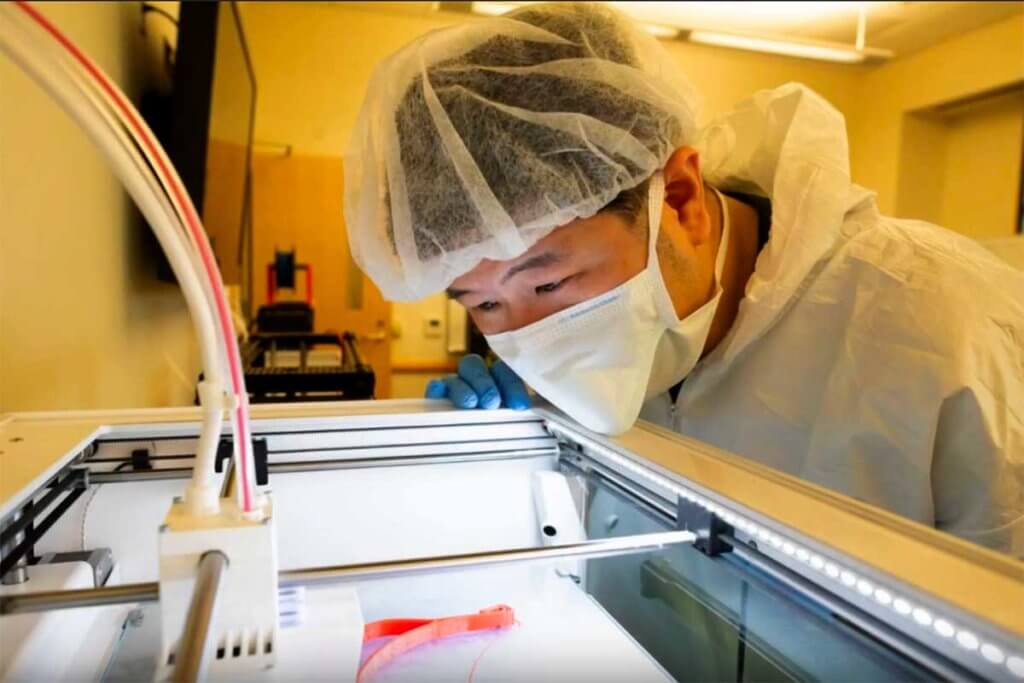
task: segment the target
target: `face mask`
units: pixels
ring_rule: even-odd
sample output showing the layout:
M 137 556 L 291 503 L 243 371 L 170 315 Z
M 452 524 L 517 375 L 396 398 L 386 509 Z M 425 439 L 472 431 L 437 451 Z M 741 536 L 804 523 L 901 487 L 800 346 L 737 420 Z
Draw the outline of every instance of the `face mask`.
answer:
M 526 382 L 549 401 L 589 429 L 606 434 L 622 433 L 634 424 L 645 400 L 679 382 L 691 371 L 700 358 L 721 294 L 720 280 L 728 243 L 728 217 L 724 201 L 715 189 L 722 209 L 722 234 L 715 265 L 715 292 L 709 301 L 682 321 L 678 318 L 660 272 L 656 249 L 664 194 L 664 182 L 660 172 L 651 178 L 649 197 L 649 242 L 646 268 L 623 285 L 519 329 L 486 337 L 491 348 Z

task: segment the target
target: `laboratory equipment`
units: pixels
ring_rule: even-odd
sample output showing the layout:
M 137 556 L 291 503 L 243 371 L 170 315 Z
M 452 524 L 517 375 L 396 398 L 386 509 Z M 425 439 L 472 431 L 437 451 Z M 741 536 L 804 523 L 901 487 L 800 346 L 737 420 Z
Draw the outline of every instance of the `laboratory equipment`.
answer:
M 337 400 L 365 400 L 373 397 L 376 378 L 372 367 L 363 360 L 355 334 L 347 331 L 339 335 L 333 332 L 307 332 L 251 333 L 241 351 L 245 367 L 245 383 L 252 403 Z
M 515 626 L 450 638 L 410 650 L 365 680 L 779 680 L 1024 680 L 1024 567 L 1008 558 L 646 423 L 614 439 L 587 432 L 547 405 L 528 411 L 452 411 L 441 400 L 254 405 L 253 435 L 266 448 L 276 536 L 279 630 L 272 641 L 244 631 L 213 638 L 185 628 L 171 636 L 180 657 L 208 658 L 210 680 L 352 680 L 362 656 L 363 623 L 392 618 L 441 618 L 507 604 L 515 613 Z M 9 415 L 0 424 L 0 512 L 4 575 L 22 571 L 30 580 L 0 588 L 4 680 L 73 677 L 113 681 L 161 678 L 174 669 L 160 651 L 164 612 L 217 603 L 217 574 L 230 575 L 244 564 L 239 559 L 216 571 L 217 555 L 205 554 L 195 587 L 189 594 L 167 593 L 158 549 L 168 501 L 185 490 L 197 441 L 199 408 Z M 269 647 L 277 656 L 272 668 L 240 668 L 246 659 L 258 662 Z M 218 479 L 226 498 L 235 482 L 230 467 Z
M 257 406 L 249 423 L 238 355 L 218 274 L 195 214 L 175 175 L 130 106 L 95 66 L 28 4 L 1 5 L 0 46 L 56 97 L 103 149 L 169 251 L 200 333 L 206 372 L 227 375 L 229 390 L 208 379 L 200 388 L 203 408 L 0 415 L 0 675 L 6 680 L 352 680 L 371 657 L 372 625 L 395 619 L 429 622 L 500 609 L 515 622 L 416 647 L 366 675 L 374 681 L 465 678 L 470 680 L 945 679 L 1024 680 L 1024 572 L 1016 562 L 742 459 L 644 424 L 614 439 L 588 432 L 547 406 L 528 411 L 451 411 L 445 402 L 395 401 Z M 29 21 L 60 45 L 33 39 Z M 224 411 L 233 414 L 231 433 L 220 433 Z
M 314 331 L 315 311 L 313 305 L 313 269 L 311 264 L 296 262 L 295 251 L 275 251 L 275 260 L 267 265 L 266 304 L 259 307 L 255 329 L 248 337 L 242 352 L 245 369 L 245 383 L 252 403 L 339 400 L 373 399 L 376 380 L 372 367 L 363 361 L 355 334 L 351 332 Z M 296 274 L 304 272 L 304 301 L 275 301 L 278 290 L 296 290 Z

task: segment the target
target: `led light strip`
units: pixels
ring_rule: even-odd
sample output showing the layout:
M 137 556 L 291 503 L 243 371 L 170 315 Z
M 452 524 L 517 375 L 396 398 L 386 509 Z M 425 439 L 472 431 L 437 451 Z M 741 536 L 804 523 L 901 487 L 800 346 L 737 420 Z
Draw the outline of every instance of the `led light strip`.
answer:
M 1024 653 L 1008 653 L 996 644 L 982 640 L 979 636 L 967 629 L 956 626 L 954 622 L 941 616 L 933 615 L 930 611 L 895 592 L 858 575 L 855 571 L 800 545 L 794 541 L 729 510 L 717 503 L 698 494 L 594 441 L 568 431 L 549 421 L 548 427 L 552 434 L 583 444 L 628 471 L 705 509 L 718 516 L 729 525 L 768 545 L 777 551 L 800 562 L 848 592 L 864 599 L 873 598 L 876 603 L 921 628 L 953 641 L 963 650 L 979 657 L 991 665 L 1004 666 L 1013 677 L 1024 680 Z

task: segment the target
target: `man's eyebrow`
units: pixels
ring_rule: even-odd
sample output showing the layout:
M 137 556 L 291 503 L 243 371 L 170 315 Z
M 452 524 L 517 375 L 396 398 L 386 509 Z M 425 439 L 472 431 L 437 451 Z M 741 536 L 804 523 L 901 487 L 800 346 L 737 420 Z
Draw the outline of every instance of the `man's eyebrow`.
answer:
M 509 269 L 502 278 L 501 282 L 504 283 L 516 275 L 526 270 L 546 267 L 557 263 L 563 260 L 563 253 L 555 251 L 547 251 L 529 258 L 522 262 L 517 264 Z
M 553 251 L 549 251 L 531 257 L 522 262 L 517 264 L 509 269 L 502 278 L 501 282 L 504 283 L 516 275 L 526 270 L 546 267 L 562 261 L 564 256 L 561 252 Z M 450 287 L 445 290 L 449 297 L 457 300 L 462 297 L 473 292 L 472 290 Z
M 448 287 L 446 290 L 447 295 L 451 298 L 457 300 L 463 296 L 467 294 L 471 293 L 472 290 L 468 290 Z

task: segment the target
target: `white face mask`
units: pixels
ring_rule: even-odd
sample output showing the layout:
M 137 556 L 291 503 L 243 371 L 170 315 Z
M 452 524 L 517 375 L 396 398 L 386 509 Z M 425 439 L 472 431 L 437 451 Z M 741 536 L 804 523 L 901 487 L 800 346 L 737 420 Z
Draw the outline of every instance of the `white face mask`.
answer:
M 604 434 L 618 434 L 633 426 L 646 399 L 664 391 L 683 379 L 698 362 L 709 332 L 722 291 L 720 281 L 728 243 L 729 222 L 723 197 L 714 189 L 722 208 L 722 236 L 715 263 L 715 292 L 708 302 L 683 320 L 679 320 L 660 272 L 656 249 L 664 195 L 664 180 L 659 172 L 650 179 L 648 256 L 645 269 L 622 285 L 520 329 L 485 337 L 493 350 L 536 391 L 587 428 Z

